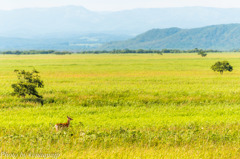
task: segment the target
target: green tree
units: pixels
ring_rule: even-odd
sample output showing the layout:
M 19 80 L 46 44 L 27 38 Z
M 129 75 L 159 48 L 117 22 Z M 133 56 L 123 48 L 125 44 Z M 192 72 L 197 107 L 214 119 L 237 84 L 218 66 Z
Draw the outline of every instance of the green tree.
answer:
M 14 70 L 15 73 L 17 73 L 18 81 L 17 83 L 11 85 L 14 90 L 12 94 L 13 95 L 15 95 L 25 97 L 27 95 L 31 95 L 35 96 L 39 98 L 42 98 L 42 96 L 38 94 L 36 88 L 43 88 L 44 86 L 43 82 L 44 81 L 40 80 L 39 72 L 34 69 L 33 70 L 32 72 L 31 72 L 23 70 Z
M 223 74 L 224 71 L 229 71 L 230 73 L 233 69 L 233 68 L 229 63 L 228 61 L 223 61 L 221 62 L 220 61 L 216 62 L 213 66 L 212 64 L 211 68 L 213 71 L 220 72 L 220 74 Z
M 198 52 L 198 55 L 201 55 L 203 57 L 207 56 L 207 53 L 206 52 L 201 50 L 201 51 Z

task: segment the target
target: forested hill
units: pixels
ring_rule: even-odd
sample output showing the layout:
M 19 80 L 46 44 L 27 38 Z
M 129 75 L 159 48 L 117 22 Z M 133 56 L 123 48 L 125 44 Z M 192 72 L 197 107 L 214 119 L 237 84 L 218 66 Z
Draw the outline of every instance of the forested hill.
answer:
M 199 28 L 189 29 L 172 28 L 164 29 L 153 29 L 137 36 L 136 37 L 126 41 L 111 42 L 103 46 L 102 45 L 102 49 L 126 49 L 124 48 L 133 49 L 189 49 L 200 48 L 204 49 L 208 49 L 227 50 L 240 49 L 240 24 L 227 24 L 223 25 L 216 25 Z

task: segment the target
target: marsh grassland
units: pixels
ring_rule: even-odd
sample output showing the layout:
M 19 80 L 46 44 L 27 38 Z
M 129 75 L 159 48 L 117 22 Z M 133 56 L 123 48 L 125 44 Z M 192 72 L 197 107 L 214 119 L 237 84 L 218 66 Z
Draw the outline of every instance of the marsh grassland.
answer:
M 217 54 L 213 53 L 204 58 L 194 54 L 164 54 L 163 56 L 155 54 L 121 54 L 113 55 L 109 54 L 93 55 L 22 55 L 18 56 L 0 55 L 0 80 L 1 84 L 0 91 L 0 151 L 3 158 L 5 154 L 58 154 L 58 158 L 195 158 L 239 158 L 240 154 L 240 54 L 228 53 Z M 38 89 L 40 94 L 44 96 L 44 105 L 30 97 L 22 98 L 14 97 L 10 95 L 12 91 L 11 84 L 17 81 L 14 69 L 32 70 L 33 67 L 39 71 L 45 85 L 44 89 Z M 218 60 L 228 60 L 233 67 L 233 72 L 220 75 L 209 68 Z M 56 132 L 54 128 L 54 124 L 67 121 L 67 115 L 73 118 L 69 129 Z

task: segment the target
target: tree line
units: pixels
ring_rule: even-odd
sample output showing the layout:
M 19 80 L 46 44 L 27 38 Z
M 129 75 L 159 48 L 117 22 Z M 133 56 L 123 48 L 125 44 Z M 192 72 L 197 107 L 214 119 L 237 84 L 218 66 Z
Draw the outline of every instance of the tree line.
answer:
M 33 54 L 31 55 L 36 54 L 55 54 L 59 55 L 72 54 L 73 52 L 66 51 L 62 51 L 48 50 L 36 50 L 22 51 L 16 50 L 18 51 L 6 51 L 0 52 L 0 54 L 8 54 L 12 55 L 10 54 L 17 55 L 28 55 Z
M 21 50 L 13 51 L 6 51 L 0 52 L 0 54 L 5 54 L 22 55 L 39 54 L 54 54 L 59 55 L 74 54 L 72 53 L 79 54 L 96 54 L 107 53 L 114 54 L 131 53 L 155 53 L 159 54 L 168 53 L 197 53 L 202 51 L 207 52 L 221 52 L 223 51 L 208 49 L 210 50 L 204 50 L 195 48 L 195 49 L 188 50 L 170 49 L 155 50 L 147 49 L 149 50 L 143 49 L 138 49 L 134 50 L 128 49 L 110 50 L 101 50 L 83 51 L 78 52 L 64 51 L 46 50 L 37 50 L 19 51 Z
M 107 50 L 103 50 L 87 51 L 86 51 L 79 52 L 85 54 L 91 53 L 93 54 L 108 53 L 116 54 L 121 53 L 156 53 L 160 54 L 165 53 L 197 53 L 201 51 L 208 52 L 221 52 L 223 51 L 209 49 L 207 50 L 200 49 L 194 48 L 196 49 L 187 50 L 171 49 L 154 50 L 148 49 L 149 50 L 143 49 L 138 49 L 134 50 L 128 49 L 110 50 L 111 51 Z

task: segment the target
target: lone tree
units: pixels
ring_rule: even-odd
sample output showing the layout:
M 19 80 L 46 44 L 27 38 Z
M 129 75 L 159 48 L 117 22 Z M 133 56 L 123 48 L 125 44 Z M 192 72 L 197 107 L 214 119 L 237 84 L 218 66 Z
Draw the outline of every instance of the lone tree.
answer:
M 234 68 L 230 65 L 228 61 L 221 61 L 223 62 L 219 61 L 217 62 L 213 65 L 211 67 L 212 70 L 218 72 L 220 72 L 220 74 L 223 74 L 224 71 L 229 71 L 230 73 L 233 69 Z
M 14 89 L 14 92 L 11 94 L 14 95 L 25 97 L 27 95 L 31 95 L 35 96 L 39 98 L 42 98 L 42 96 L 38 94 L 36 88 L 43 88 L 44 86 L 43 82 L 44 81 L 40 80 L 39 72 L 34 69 L 32 70 L 34 71 L 30 72 L 23 70 L 15 70 L 13 71 L 17 73 L 18 81 L 18 82 L 14 84 L 12 84 L 12 88 Z
M 202 51 L 198 52 L 198 55 L 201 55 L 203 57 L 207 56 L 207 53 L 201 50 Z

